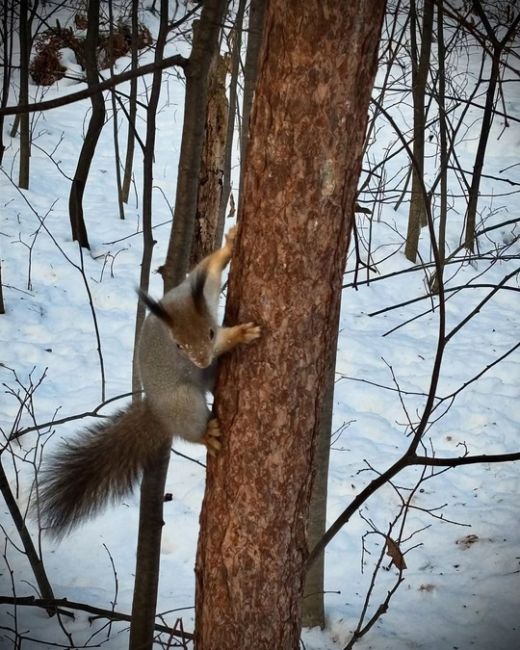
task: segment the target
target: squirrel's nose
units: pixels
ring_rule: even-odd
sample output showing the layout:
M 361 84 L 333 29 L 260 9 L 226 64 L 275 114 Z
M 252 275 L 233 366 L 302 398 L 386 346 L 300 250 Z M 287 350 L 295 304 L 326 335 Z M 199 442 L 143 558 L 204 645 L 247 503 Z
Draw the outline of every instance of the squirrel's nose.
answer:
M 212 358 L 208 356 L 199 356 L 201 357 L 196 357 L 192 359 L 192 362 L 198 367 L 202 369 L 206 368 L 210 366 L 212 361 Z

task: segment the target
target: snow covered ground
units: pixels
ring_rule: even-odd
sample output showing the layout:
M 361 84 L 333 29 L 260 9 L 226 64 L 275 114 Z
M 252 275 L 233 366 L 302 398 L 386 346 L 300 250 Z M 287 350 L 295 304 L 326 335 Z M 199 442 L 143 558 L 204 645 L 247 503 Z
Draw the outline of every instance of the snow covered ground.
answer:
M 92 250 L 81 255 L 70 236 L 67 207 L 69 186 L 86 126 L 89 105 L 86 101 L 34 115 L 30 189 L 21 193 L 10 179 L 17 179 L 18 140 L 5 137 L 8 148 L 0 174 L 0 252 L 7 314 L 0 317 L 1 376 L 0 425 L 8 435 L 16 418 L 23 387 L 40 382 L 17 427 L 90 412 L 102 401 L 99 357 L 94 325 L 81 268 L 91 291 L 100 334 L 108 399 L 130 392 L 136 294 L 142 245 L 140 231 L 140 154 L 136 154 L 136 181 L 124 222 L 118 218 L 111 122 L 103 131 L 85 193 L 85 214 Z M 356 646 L 361 650 L 440 649 L 510 650 L 520 646 L 520 532 L 519 519 L 520 464 L 461 466 L 424 481 L 414 498 L 403 535 L 407 569 L 387 612 Z M 344 290 L 338 357 L 328 514 L 331 523 L 377 472 L 385 470 L 408 446 L 407 414 L 416 422 L 426 399 L 437 342 L 438 314 L 430 313 L 384 335 L 428 307 L 427 300 L 373 317 L 370 313 L 425 293 L 423 273 L 414 272 Z M 124 612 L 130 612 L 139 499 L 134 495 L 69 535 L 59 545 L 41 537 L 44 562 L 56 596 Z M 395 487 L 388 486 L 374 495 L 329 545 L 326 558 L 327 630 L 305 630 L 301 641 L 308 650 L 343 648 L 355 629 L 384 539 L 375 533 L 362 538 L 372 527 L 385 534 L 401 503 Z M 465 444 L 470 454 L 519 451 L 519 357 L 518 350 L 467 387 L 428 431 L 427 450 L 439 456 L 461 456 Z M 166 488 L 174 497 L 166 504 L 158 611 L 170 625 L 181 615 L 186 631 L 193 628 L 194 559 L 205 468 L 180 456 L 173 456 Z M 448 343 L 437 395 L 448 396 L 510 349 L 518 339 L 519 306 L 516 292 L 502 290 Z M 24 649 L 94 645 L 120 650 L 127 646 L 127 624 L 88 619 L 90 614 L 75 612 L 75 621 L 61 620 L 74 641 L 42 610 L 2 605 L 0 609 L 0 647 L 11 648 L 12 627 L 25 635 Z M 163 262 L 169 234 L 183 109 L 183 86 L 173 74 L 165 74 L 158 118 L 154 180 L 154 269 Z M 24 510 L 39 456 L 89 422 L 85 419 L 27 434 L 11 447 L 16 459 L 4 452 L 2 462 Z M 35 581 L 4 502 L 1 506 L 0 595 L 37 595 Z M 372 248 L 378 261 L 377 272 L 382 275 L 411 267 L 400 250 L 407 217 L 406 203 L 396 211 L 387 203 L 372 227 Z M 520 125 L 512 121 L 504 136 L 499 121 L 491 134 L 485 170 L 493 175 L 518 162 Z M 517 217 L 518 195 L 508 185 L 485 180 L 480 207 L 488 225 Z M 515 261 L 454 266 L 447 286 L 462 285 L 486 270 L 480 282 L 495 284 L 519 264 Z M 453 295 L 447 304 L 448 331 L 470 312 L 490 289 L 471 289 Z M 378 607 L 396 580 L 394 567 L 378 576 L 368 615 Z M 462 218 L 460 202 L 454 208 L 447 241 L 451 250 L 458 245 Z M 512 241 L 518 230 L 511 224 L 481 243 L 484 250 L 493 250 L 496 241 Z M 476 146 L 475 137 L 467 137 L 458 150 L 465 169 L 471 169 Z M 515 83 L 505 84 L 507 109 L 518 116 L 520 92 Z M 394 486 L 414 487 L 421 470 L 412 468 L 397 477 Z M 371 153 L 377 156 L 393 137 L 386 126 Z M 46 99 L 70 92 L 69 83 L 61 82 L 46 90 Z M 203 449 L 178 443 L 178 450 L 203 462 Z M 161 295 L 160 276 L 151 276 L 151 295 Z M 426 240 L 420 247 L 425 260 L 430 256 Z M 121 58 L 115 70 L 124 70 L 129 60 Z M 172 43 L 165 54 L 175 54 L 179 48 Z M 125 120 L 118 116 L 124 143 Z M 154 31 L 154 18 L 147 14 L 146 21 Z M 403 392 L 401 401 L 391 372 Z M 516 242 L 508 254 L 520 253 Z M 508 173 L 518 181 L 517 167 Z M 105 414 L 123 402 L 102 409 Z M 42 91 L 32 86 L 33 99 Z M 517 287 L 516 275 L 508 284 Z

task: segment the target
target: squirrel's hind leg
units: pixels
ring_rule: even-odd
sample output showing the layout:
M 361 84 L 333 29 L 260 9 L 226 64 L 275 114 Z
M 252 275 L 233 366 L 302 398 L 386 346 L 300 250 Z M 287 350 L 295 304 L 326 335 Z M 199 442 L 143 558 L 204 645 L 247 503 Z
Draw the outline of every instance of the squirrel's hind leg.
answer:
M 170 399 L 162 405 L 155 403 L 155 407 L 162 414 L 157 416 L 167 426 L 172 437 L 179 437 L 190 442 L 204 444 L 209 454 L 215 456 L 221 448 L 221 443 L 219 439 L 221 435 L 220 425 L 217 419 L 211 415 L 206 402 L 205 394 L 187 384 L 177 388 L 174 403 Z
M 208 421 L 207 429 L 200 442 L 206 446 L 207 451 L 210 455 L 215 456 L 221 449 L 222 445 L 219 439 L 221 436 L 221 432 L 219 422 L 217 418 L 213 418 Z
M 203 390 L 191 384 L 187 383 L 177 386 L 173 392 L 167 391 L 158 396 L 148 397 L 151 410 L 169 432 L 172 437 L 179 437 L 191 442 L 200 442 L 205 433 L 211 416 Z

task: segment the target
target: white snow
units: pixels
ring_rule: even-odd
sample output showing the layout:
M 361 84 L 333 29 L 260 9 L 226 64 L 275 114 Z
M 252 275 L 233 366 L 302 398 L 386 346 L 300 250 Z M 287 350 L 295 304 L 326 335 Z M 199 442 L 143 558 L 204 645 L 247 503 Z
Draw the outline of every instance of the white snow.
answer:
M 16 189 L 19 141 L 6 135 L 13 118 L 7 118 L 4 137 L 8 148 L 0 174 L 0 249 L 6 315 L 0 317 L 2 399 L 0 405 L 0 426 L 9 435 L 28 384 L 42 382 L 22 412 L 20 428 L 93 410 L 101 402 L 100 369 L 95 330 L 81 268 L 92 294 L 100 333 L 108 399 L 130 391 L 136 297 L 142 246 L 140 231 L 141 153 L 136 149 L 134 186 L 124 222 L 118 219 L 112 125 L 107 123 L 98 146 L 85 193 L 85 214 L 92 250 L 82 255 L 71 239 L 68 217 L 68 193 L 88 119 L 89 100 L 35 115 L 30 190 Z M 356 646 L 359 650 L 438 649 L 510 650 L 520 646 L 520 531 L 519 520 L 520 464 L 504 463 L 457 467 L 425 481 L 415 495 L 406 522 L 402 546 L 408 568 L 387 612 Z M 438 313 L 430 313 L 384 335 L 430 306 L 428 299 L 372 317 L 370 313 L 425 294 L 424 273 L 414 272 L 344 290 L 341 320 L 329 486 L 328 520 L 330 524 L 370 480 L 397 460 L 409 444 L 407 415 L 417 423 L 425 403 L 437 343 Z M 58 545 L 42 536 L 43 560 L 56 596 L 128 613 L 131 608 L 139 500 L 135 494 L 72 533 Z M 355 629 L 384 538 L 374 533 L 362 538 L 372 525 L 385 534 L 401 503 L 395 489 L 388 485 L 374 494 L 328 546 L 326 555 L 327 629 L 303 631 L 303 643 L 308 650 L 343 648 Z M 426 451 L 444 457 L 473 454 L 519 451 L 519 355 L 517 350 L 449 402 L 440 405 L 425 439 Z M 170 625 L 181 615 L 185 630 L 193 630 L 194 562 L 205 473 L 203 466 L 173 455 L 166 488 L 174 496 L 165 508 L 158 610 Z M 511 348 L 518 339 L 519 306 L 516 292 L 501 290 L 447 345 L 437 396 L 449 396 Z M 174 74 L 164 74 L 157 129 L 154 181 L 154 269 L 163 262 L 168 241 L 183 113 L 183 85 Z M 4 451 L 2 459 L 23 513 L 43 444 L 45 453 L 91 420 L 85 419 L 26 434 L 11 446 L 16 460 Z M 72 645 L 54 617 L 37 608 L 0 606 L 0 646 L 8 648 L 13 636 L 2 627 L 16 628 L 32 640 L 23 641 L 24 650 Z M 384 204 L 372 230 L 372 249 L 378 270 L 370 278 L 411 267 L 401 250 L 407 215 L 407 203 L 394 212 L 392 202 Z M 0 595 L 37 595 L 35 581 L 6 506 L 1 504 Z M 77 648 L 87 643 L 117 650 L 127 647 L 127 624 L 90 619 L 87 613 L 75 611 L 75 620 L 61 619 Z M 485 172 L 494 175 L 519 160 L 520 125 L 513 121 L 502 136 L 503 120 L 498 117 L 490 135 Z M 491 224 L 517 217 L 518 194 L 508 185 L 483 179 L 479 212 Z M 519 264 L 514 260 L 450 266 L 447 287 L 474 282 L 496 284 Z M 470 289 L 450 295 L 447 305 L 448 331 L 464 318 L 490 290 Z M 475 108 L 465 121 L 474 128 L 458 149 L 464 169 L 472 169 L 479 112 Z M 494 251 L 495 242 L 513 242 L 508 254 L 518 255 L 517 228 L 510 224 L 481 241 L 482 250 Z M 395 567 L 379 573 L 367 616 L 374 612 L 396 580 Z M 458 246 L 465 201 L 458 199 L 451 210 L 448 241 L 451 250 Z M 375 161 L 396 138 L 382 117 L 382 128 L 370 153 Z M 517 82 L 504 84 L 508 109 L 517 117 L 520 95 Z M 422 468 L 409 468 L 395 479 L 394 486 L 414 487 Z M 61 82 L 44 91 L 46 100 L 84 87 Z M 176 442 L 177 450 L 203 462 L 203 449 Z M 151 275 L 151 295 L 160 296 L 163 287 L 159 275 Z M 411 115 L 409 105 L 394 107 L 403 124 Z M 387 168 L 389 178 L 405 164 L 403 155 Z M 430 260 L 428 241 L 423 232 L 420 254 Z M 108 414 L 125 403 L 119 399 L 102 410 Z M 118 114 L 122 144 L 125 140 L 125 118 Z M 179 44 L 169 43 L 166 56 L 179 52 Z M 146 21 L 155 33 L 156 19 L 147 13 Z M 363 236 L 368 237 L 368 221 L 359 222 Z M 505 174 L 519 182 L 517 166 Z M 36 525 L 28 518 L 29 528 L 38 542 Z M 403 392 L 401 404 L 391 371 Z M 40 98 L 42 90 L 32 86 L 32 98 Z M 151 62 L 151 52 L 142 55 L 141 63 Z M 116 67 L 122 71 L 129 62 L 123 58 Z M 139 81 L 144 98 L 147 80 Z M 348 272 L 355 260 L 351 251 Z M 508 286 L 518 286 L 514 275 Z

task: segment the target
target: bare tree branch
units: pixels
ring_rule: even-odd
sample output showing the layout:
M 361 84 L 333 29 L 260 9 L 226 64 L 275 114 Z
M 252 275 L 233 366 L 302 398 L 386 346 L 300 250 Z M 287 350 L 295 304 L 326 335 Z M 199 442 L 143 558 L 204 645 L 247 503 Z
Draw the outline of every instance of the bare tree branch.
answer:
M 110 89 L 133 78 L 152 73 L 158 69 L 162 70 L 170 67 L 177 66 L 185 69 L 190 61 L 181 55 L 175 55 L 173 56 L 164 58 L 162 61 L 145 65 L 133 70 L 128 71 L 114 76 L 106 80 L 77 92 L 68 94 L 51 100 L 29 104 L 5 107 L 0 109 L 0 115 L 13 115 L 38 111 L 45 111 L 79 101 L 90 97 L 95 94 L 105 90 Z
M 93 619 L 100 617 L 116 621 L 131 621 L 131 616 L 124 613 L 92 606 L 85 603 L 70 601 L 66 598 L 56 599 L 39 599 L 32 596 L 22 597 L 0 596 L 0 604 L 12 604 L 18 606 L 29 606 L 47 609 L 65 608 L 69 608 L 86 612 L 94 615 Z M 160 632 L 164 632 L 187 640 L 193 639 L 193 635 L 188 632 L 181 633 L 167 626 L 159 624 L 155 624 L 155 629 Z
M 420 456 L 418 455 L 414 457 L 413 462 L 409 463 L 411 465 L 418 465 L 444 467 L 455 467 L 463 465 L 486 463 L 498 463 L 516 461 L 520 460 L 520 452 L 513 452 L 501 454 L 492 454 L 470 455 L 452 458 L 447 458 Z

